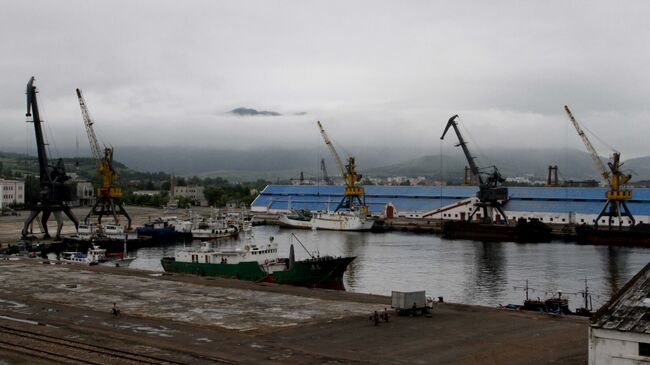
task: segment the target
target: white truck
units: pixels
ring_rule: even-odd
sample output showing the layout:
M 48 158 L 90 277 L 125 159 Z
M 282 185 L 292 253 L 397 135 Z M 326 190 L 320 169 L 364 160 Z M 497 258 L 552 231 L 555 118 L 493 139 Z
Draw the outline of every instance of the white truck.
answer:
M 426 296 L 425 291 L 404 292 L 396 291 L 392 291 L 392 302 L 391 307 L 395 309 L 396 313 L 401 314 L 411 314 L 415 315 L 415 313 L 411 313 L 415 305 L 415 310 L 420 313 L 424 313 L 426 309 Z

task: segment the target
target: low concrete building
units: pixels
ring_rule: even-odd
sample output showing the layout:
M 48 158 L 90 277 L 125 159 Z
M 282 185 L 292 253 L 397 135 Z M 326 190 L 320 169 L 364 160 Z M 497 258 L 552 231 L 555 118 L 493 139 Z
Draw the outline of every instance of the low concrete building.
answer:
M 25 189 L 23 181 L 15 180 L 10 180 L 0 179 L 0 209 L 5 209 L 9 207 L 13 207 L 19 205 L 24 205 L 25 201 Z
M 133 190 L 133 195 L 148 196 L 153 196 L 157 195 L 161 193 L 161 191 L 157 190 L 135 190 L 134 192 Z
M 627 365 L 650 364 L 650 262 L 616 294 L 612 298 L 606 305 L 601 308 L 591 320 L 589 331 L 589 365 Z
M 182 196 L 190 198 L 193 202 L 193 205 L 200 206 L 208 206 L 208 202 L 204 194 L 204 186 L 174 186 L 174 196 L 177 198 Z

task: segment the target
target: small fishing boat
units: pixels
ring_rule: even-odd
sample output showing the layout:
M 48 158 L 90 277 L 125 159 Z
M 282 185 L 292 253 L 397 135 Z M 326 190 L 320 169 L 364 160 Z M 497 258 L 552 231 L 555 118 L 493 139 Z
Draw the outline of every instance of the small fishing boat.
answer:
M 79 263 L 91 265 L 95 265 L 105 263 L 109 261 L 106 255 L 106 250 L 94 245 L 85 253 L 84 252 L 72 251 L 67 251 L 61 252 L 59 260 L 65 262 L 75 263 Z

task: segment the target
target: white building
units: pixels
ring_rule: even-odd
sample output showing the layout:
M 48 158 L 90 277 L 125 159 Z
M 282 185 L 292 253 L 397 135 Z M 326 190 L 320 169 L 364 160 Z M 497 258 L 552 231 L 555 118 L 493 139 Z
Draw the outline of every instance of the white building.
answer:
M 606 305 L 602 307 L 590 321 L 589 336 L 589 365 L 627 365 L 650 364 L 650 262 L 616 294 L 612 298 Z
M 0 179 L 0 209 L 4 209 L 8 207 L 19 205 L 23 205 L 25 202 L 25 189 L 23 181 L 13 180 L 8 180 Z
M 174 186 L 174 196 L 177 198 L 181 196 L 187 197 L 193 200 L 194 205 L 203 206 L 208 206 L 208 202 L 204 195 L 204 186 Z

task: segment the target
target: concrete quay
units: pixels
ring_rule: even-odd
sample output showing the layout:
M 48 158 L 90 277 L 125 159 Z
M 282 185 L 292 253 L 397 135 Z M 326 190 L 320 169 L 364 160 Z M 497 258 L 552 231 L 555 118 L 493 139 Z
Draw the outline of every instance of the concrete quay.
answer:
M 56 264 L 36 259 L 13 258 L 0 261 L 0 333 L 12 328 L 70 341 L 121 350 L 125 353 L 166 359 L 167 363 L 282 364 L 587 364 L 587 319 L 446 303 L 435 303 L 432 317 L 392 317 L 376 326 L 367 320 L 372 311 L 390 309 L 389 297 L 177 274 L 172 275 L 110 267 Z M 55 357 L 45 359 L 16 346 L 0 346 L 0 360 L 14 364 L 57 363 Z M 121 363 L 108 355 L 80 354 L 100 363 Z M 113 318 L 110 312 L 114 302 L 122 312 L 121 317 Z M 58 346 L 44 341 L 42 349 Z

